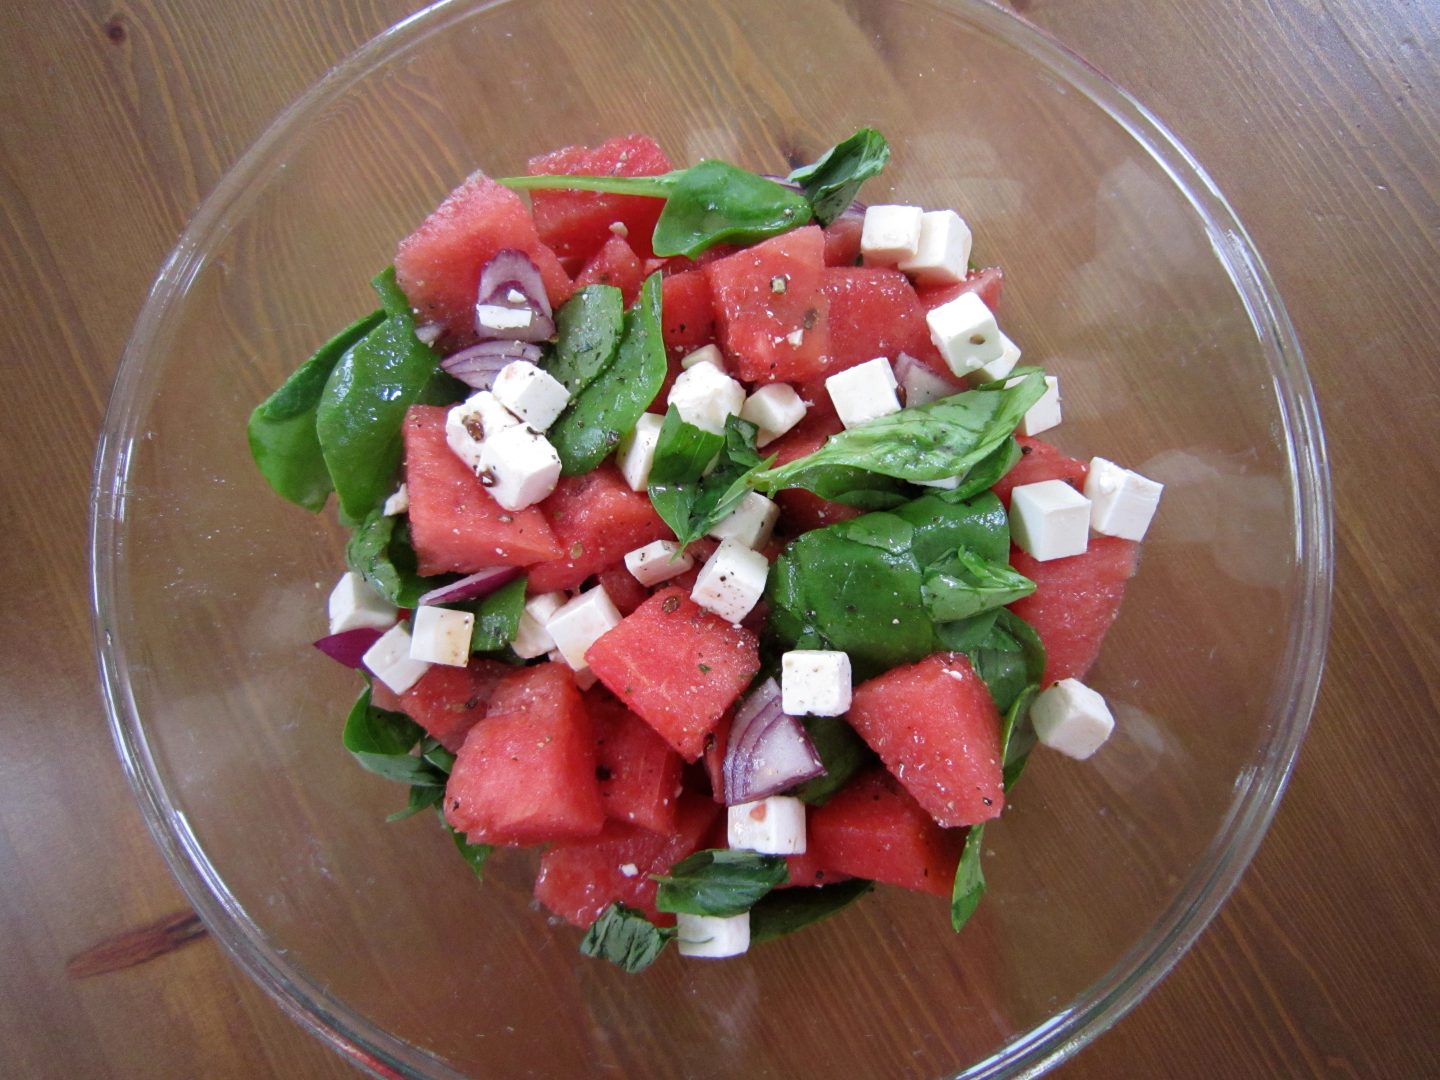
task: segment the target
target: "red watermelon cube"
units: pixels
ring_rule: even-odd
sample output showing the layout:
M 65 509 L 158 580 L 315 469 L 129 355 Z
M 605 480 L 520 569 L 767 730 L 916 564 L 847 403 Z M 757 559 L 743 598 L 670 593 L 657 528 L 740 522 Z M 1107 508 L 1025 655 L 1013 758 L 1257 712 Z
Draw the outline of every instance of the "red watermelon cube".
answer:
M 683 762 L 658 734 L 602 688 L 596 687 L 586 693 L 585 700 L 597 730 L 597 773 L 602 801 L 608 818 L 659 833 L 675 832 L 678 801 L 682 785 Z
M 894 361 L 902 351 L 923 361 L 943 374 L 947 381 L 955 382 L 932 342 L 925 320 L 925 310 L 908 278 L 898 270 L 864 267 L 826 269 L 823 289 L 829 301 L 830 347 L 826 373 L 831 374 L 881 356 Z
M 617 222 L 624 226 L 624 236 L 641 259 L 651 258 L 653 229 L 664 205 L 663 199 L 573 191 L 532 191 L 531 196 L 534 220 L 540 236 L 558 255 L 588 260 L 612 237 L 611 225 Z M 530 159 L 527 172 L 532 175 L 646 176 L 670 172 L 673 166 L 658 144 L 645 134 L 631 134 L 610 139 L 592 148 L 578 145 L 567 147 Z
M 625 554 L 656 539 L 673 537 L 671 530 L 657 514 L 646 493 L 632 491 L 611 461 L 589 473 L 560 479 L 555 491 L 540 504 L 558 548 L 558 557 L 530 568 L 529 589 L 532 593 L 574 589 L 592 575 L 622 561 Z
M 813 845 L 809 843 L 807 835 L 807 850 L 804 854 L 786 856 L 788 879 L 780 888 L 799 887 L 815 887 L 836 883 L 850 879 L 851 875 L 830 869 L 822 863 L 820 856 L 816 854 Z
M 969 270 L 965 280 L 955 285 L 935 286 L 919 290 L 919 298 L 926 312 L 954 299 L 966 292 L 976 292 L 991 311 L 995 311 L 1001 297 L 1004 275 L 1000 267 L 989 267 Z
M 488 705 L 497 685 L 516 670 L 511 665 L 475 656 L 465 668 L 435 663 L 410 689 L 400 696 L 400 708 L 448 750 L 458 752 L 471 728 L 486 715 Z
M 824 228 L 824 262 L 827 267 L 853 267 L 859 264 L 861 252 L 860 248 L 863 229 L 863 215 L 848 215 L 837 218 Z
M 596 253 L 584 265 L 574 282 L 575 289 L 590 285 L 609 285 L 620 289 L 624 305 L 628 308 L 638 296 L 644 277 L 644 265 L 629 244 L 622 237 L 612 235 Z
M 598 584 L 603 587 L 618 611 L 623 615 L 628 615 L 641 605 L 650 596 L 650 590 L 636 579 L 622 563 L 605 568 L 598 575 Z
M 1055 479 L 1062 480 L 1082 491 L 1088 470 L 1088 463 L 1066 455 L 1051 444 L 1032 437 L 1017 434 L 1016 438 L 1021 450 L 1021 457 L 1007 474 L 998 481 L 992 489 L 1008 511 L 1012 490 L 1017 486 Z

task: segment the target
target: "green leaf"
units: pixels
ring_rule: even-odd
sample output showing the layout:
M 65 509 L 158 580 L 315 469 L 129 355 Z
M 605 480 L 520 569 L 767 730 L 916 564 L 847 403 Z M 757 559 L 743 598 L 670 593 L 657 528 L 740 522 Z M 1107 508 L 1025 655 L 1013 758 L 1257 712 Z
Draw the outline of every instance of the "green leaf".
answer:
M 979 644 L 965 652 L 976 672 L 986 684 L 1001 713 L 1007 712 L 1027 686 L 1041 683 L 1045 667 L 1045 652 L 1043 644 L 1031 626 L 1006 608 L 997 609 L 996 621 L 990 632 Z
M 977 908 L 986 890 L 986 885 L 981 865 L 981 850 L 984 832 L 984 824 L 972 825 L 968 831 L 956 873 L 952 894 L 951 909 L 952 929 L 957 932 L 961 930 Z
M 444 819 L 442 814 L 441 821 L 448 832 L 461 856 L 471 868 L 477 880 L 483 881 L 484 866 L 493 849 L 491 845 L 470 843 L 462 833 L 452 827 Z
M 444 788 L 432 785 L 415 785 L 410 788 L 407 806 L 403 809 L 387 816 L 386 821 L 392 823 L 409 818 L 439 803 L 444 797 Z
M 347 718 L 342 737 L 343 744 L 364 768 L 386 778 L 416 786 L 444 788 L 445 776 L 426 761 L 409 753 L 421 739 L 422 729 L 404 714 L 378 708 L 371 703 L 371 693 L 368 685 L 354 704 Z
M 821 806 L 850 781 L 857 772 L 876 759 L 872 750 L 843 718 L 806 716 L 802 722 L 825 768 L 824 773 L 796 787 L 789 793 L 810 805 Z
M 1037 741 L 1037 737 L 1029 718 L 1030 707 L 1040 688 L 1039 683 L 1031 683 L 1014 700 L 1005 714 L 1002 730 L 1002 753 L 1004 790 L 1008 792 L 1018 780 L 1023 772 L 1030 753 Z
M 749 490 L 746 478 L 765 464 L 755 447 L 757 426 L 733 415 L 727 418 L 724 436 L 702 430 L 682 419 L 673 405 L 668 410 L 659 435 L 647 492 L 658 514 L 670 526 L 682 548 L 705 534 L 737 506 Z
M 554 351 L 544 365 L 546 372 L 562 383 L 572 397 L 579 395 L 614 359 L 624 331 L 624 306 L 621 291 L 612 285 L 593 285 L 577 290 L 556 313 L 557 338 Z
M 420 753 L 422 758 L 447 776 L 451 773 L 456 755 L 448 750 L 433 737 L 427 735 L 421 740 Z
M 642 971 L 655 961 L 677 932 L 672 928 L 659 928 L 650 923 L 643 913 L 618 902 L 610 905 L 586 933 L 580 944 L 580 952 L 586 956 L 603 958 L 631 973 Z
M 316 430 L 316 415 L 325 384 L 344 354 L 385 320 L 383 312 L 377 311 L 351 324 L 324 344 L 251 414 L 246 430 L 252 457 L 267 482 L 281 496 L 311 511 L 320 511 L 333 487 Z
M 660 321 L 661 301 L 661 276 L 658 271 L 647 279 L 635 304 L 625 315 L 623 337 L 614 357 L 569 404 L 546 434 L 561 459 L 563 475 L 579 475 L 593 470 L 616 446 L 624 434 L 632 430 L 663 384 L 668 368 Z
M 423 593 L 457 579 L 457 574 L 425 578 L 417 573 L 417 559 L 409 538 L 409 525 L 397 516 L 386 516 L 376 507 L 352 533 L 346 545 L 346 561 L 350 569 L 361 575 L 372 588 L 390 602 L 400 607 L 414 608 Z
M 723 917 L 737 915 L 748 910 L 771 889 L 788 879 L 787 863 L 783 857 L 733 849 L 707 849 L 695 853 L 673 866 L 668 875 L 653 875 L 660 884 L 656 899 L 656 906 L 659 911 Z
M 1015 570 L 1006 562 L 987 560 L 964 548 L 960 548 L 949 557 L 931 565 L 925 572 L 922 595 L 931 618 L 939 624 L 965 619 L 1007 605 L 1032 593 L 1036 587 L 1035 583 Z
M 812 164 L 798 168 L 791 172 L 788 179 L 799 184 L 813 208 L 814 216 L 819 224 L 828 225 L 851 205 L 864 181 L 882 171 L 890 158 L 890 148 L 882 135 L 874 129 L 864 128 L 826 152 Z
M 372 287 L 379 297 L 384 312 L 389 315 L 413 316 L 413 311 L 408 298 L 398 284 L 395 269 L 391 264 L 374 277 L 371 283 Z
M 873 889 L 873 883 L 862 879 L 854 879 L 822 887 L 802 887 L 774 891 L 764 897 L 750 910 L 750 940 L 753 945 L 777 939 L 830 917 L 847 907 Z
M 508 583 L 482 599 L 474 607 L 475 618 L 470 643 L 471 652 L 489 653 L 499 651 L 512 642 L 517 633 L 525 602 L 526 578 L 520 577 Z

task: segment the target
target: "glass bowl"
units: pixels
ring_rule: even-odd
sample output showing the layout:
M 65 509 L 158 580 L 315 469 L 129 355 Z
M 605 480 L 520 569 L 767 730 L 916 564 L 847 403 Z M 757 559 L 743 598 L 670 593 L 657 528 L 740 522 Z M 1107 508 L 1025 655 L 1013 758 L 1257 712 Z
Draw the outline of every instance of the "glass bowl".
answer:
M 417 1075 L 976 1076 L 1031 1074 L 1069 1055 L 1135 1005 L 1195 939 L 1244 870 L 1270 821 L 1310 716 L 1323 660 L 1330 604 L 1330 493 L 1316 408 L 1293 331 L 1253 246 L 1206 174 L 1144 108 L 1042 32 L 984 2 L 946 2 L 458 0 L 429 8 L 366 45 L 287 110 L 207 199 L 162 270 L 126 349 L 98 452 L 92 535 L 97 648 L 115 739 L 156 840 L 214 937 L 300 1022 L 374 1072 Z M 354 766 L 338 739 L 355 680 L 309 647 L 343 557 L 341 529 L 272 495 L 249 461 L 243 429 L 248 410 L 333 331 L 374 305 L 366 284 L 404 235 L 470 170 L 516 174 L 534 152 L 634 130 L 652 133 L 680 163 L 715 155 L 764 172 L 804 159 L 864 124 L 884 131 L 896 157 L 864 197 L 958 208 L 976 229 L 977 260 L 1007 269 L 1001 325 L 1064 382 L 1066 422 L 1051 434 L 1071 454 L 1109 456 L 1169 485 L 1137 577 L 1091 679 L 1117 711 L 1117 733 L 1088 764 L 1037 751 L 1005 817 L 985 834 L 989 894 L 968 928 L 954 936 L 940 902 L 884 888 L 833 920 L 728 963 L 665 960 L 638 977 L 577 955 L 577 932 L 553 925 L 530 901 L 531 857 L 494 857 L 480 886 L 430 816 L 386 825 L 404 792 Z

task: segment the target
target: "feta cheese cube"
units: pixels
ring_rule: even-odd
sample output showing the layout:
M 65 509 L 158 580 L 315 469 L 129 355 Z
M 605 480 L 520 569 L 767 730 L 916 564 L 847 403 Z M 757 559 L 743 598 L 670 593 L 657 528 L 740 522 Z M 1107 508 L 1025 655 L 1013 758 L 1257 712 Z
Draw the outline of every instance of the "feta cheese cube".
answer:
M 773 383 L 759 388 L 747 397 L 739 415 L 757 426 L 757 447 L 763 447 L 790 430 L 802 420 L 807 411 L 807 406 L 793 386 L 785 383 Z
M 718 540 L 732 539 L 752 549 L 757 549 L 766 545 L 770 540 L 780 512 L 778 504 L 757 492 L 748 492 L 732 511 L 713 526 L 707 535 Z
M 517 360 L 506 365 L 495 377 L 492 390 L 494 398 L 507 409 L 537 431 L 545 431 L 551 426 L 568 404 L 570 396 L 564 385 L 529 361 Z
M 1003 352 L 999 330 L 993 315 L 978 294 L 972 291 L 965 293 L 927 312 L 926 321 L 933 342 L 954 374 L 964 376 L 986 364 L 999 359 Z
M 638 492 L 646 489 L 663 420 L 661 416 L 648 412 L 641 415 L 634 429 L 622 438 L 617 449 L 616 457 L 618 468 L 631 489 Z
M 538 594 L 527 599 L 519 622 L 516 636 L 511 645 L 512 650 L 522 659 L 533 659 L 545 654 L 555 648 L 555 643 L 544 625 L 566 602 L 568 598 L 565 593 L 556 591 Z
M 328 597 L 329 633 L 333 635 L 350 630 L 362 628 L 385 629 L 394 624 L 397 617 L 397 609 L 376 592 L 358 573 L 351 571 L 343 574 Z
M 913 257 L 902 259 L 897 268 L 906 273 L 919 285 L 941 285 L 956 284 L 964 280 L 967 274 L 972 242 L 971 230 L 957 212 L 948 210 L 923 212 L 917 250 Z
M 999 335 L 1002 347 L 1002 352 L 999 358 L 982 365 L 971 373 L 970 377 L 972 382 L 980 383 L 997 381 L 1006 377 L 1013 371 L 1021 356 L 1021 350 L 1001 331 Z
M 1107 739 L 1114 729 L 1114 719 L 1104 699 L 1100 694 L 1073 678 L 1067 678 L 1059 681 L 1036 696 L 1031 706 L 1030 717 L 1038 740 L 1045 745 L 1078 760 L 1089 758 Z
M 534 322 L 535 312 L 528 306 L 509 307 L 504 305 L 486 304 L 476 304 L 476 328 L 482 332 L 489 331 L 502 335 L 512 331 L 530 329 Z
M 726 917 L 693 915 L 682 913 L 676 914 L 677 945 L 680 955 L 693 958 L 726 958 L 746 953 L 750 943 L 750 916 L 748 910 L 738 915 Z
M 805 854 L 806 848 L 806 806 L 800 799 L 786 796 L 771 796 L 760 800 L 732 805 L 728 809 L 727 843 L 731 849 L 749 850 L 762 854 L 785 855 Z
M 808 715 L 834 717 L 844 715 L 851 707 L 852 685 L 850 660 L 846 652 L 831 650 L 792 650 L 782 654 L 781 688 L 783 712 L 794 717 Z
M 539 502 L 553 492 L 560 476 L 561 462 L 555 449 L 544 436 L 524 425 L 517 424 L 485 438 L 481 448 L 478 472 L 481 480 L 490 494 L 502 508 L 513 511 L 522 510 Z
M 583 692 L 588 690 L 594 686 L 598 680 L 591 669 L 587 667 L 581 670 L 572 670 L 573 679 L 577 689 Z M 552 662 L 558 664 L 566 664 L 563 654 L 557 648 L 548 652 L 548 659 Z
M 1025 414 L 1019 426 L 1020 432 L 1027 436 L 1035 436 L 1058 425 L 1061 421 L 1061 406 L 1057 377 L 1047 375 L 1043 377 L 1047 389 L 1031 408 Z M 1020 379 L 1010 379 L 1006 384 L 1007 387 L 1015 385 Z
M 675 406 L 683 420 L 703 430 L 723 435 L 727 416 L 739 414 L 745 402 L 745 391 L 743 385 L 711 364 L 701 362 L 682 372 L 676 379 L 667 398 L 667 404 Z
M 382 508 L 382 516 L 394 516 L 408 512 L 409 504 L 408 487 L 406 483 L 402 482 L 394 493 L 387 498 Z
M 693 566 L 693 557 L 682 551 L 678 542 L 661 539 L 647 544 L 626 554 L 624 560 L 627 570 L 643 585 L 651 587 L 685 572 Z
M 705 363 L 710 364 L 723 373 L 727 373 L 724 357 L 719 348 L 713 343 L 691 352 L 681 359 L 680 365 L 683 370 L 688 370 L 698 364 Z
M 769 564 L 765 557 L 732 539 L 722 541 L 701 569 L 691 593 L 691 600 L 731 623 L 739 623 L 752 609 L 762 595 L 768 574 Z
M 1091 509 L 1091 501 L 1064 481 L 1056 479 L 1017 486 L 1012 491 L 1010 518 L 1012 537 L 1016 545 L 1040 562 L 1082 554 L 1087 550 Z
M 1142 540 L 1156 511 L 1164 485 L 1100 457 L 1095 457 L 1090 460 L 1083 493 L 1092 501 L 1091 528 L 1098 533 L 1134 541 Z
M 423 605 L 415 610 L 410 653 L 410 659 L 463 668 L 468 662 L 475 615 L 470 612 L 430 605 Z
M 957 389 L 921 362 L 909 357 L 902 353 L 901 357 L 911 361 L 904 368 L 905 374 L 900 384 L 904 391 L 906 408 L 925 404 L 958 393 Z
M 446 440 L 451 450 L 474 471 L 479 472 L 482 443 L 486 438 L 507 428 L 519 425 L 520 421 L 495 399 L 491 391 L 480 391 L 448 411 L 446 421 Z
M 920 243 L 924 212 L 920 207 L 900 205 L 872 205 L 865 210 L 861 238 L 861 251 L 865 265 L 880 266 L 894 266 L 917 255 Z
M 878 357 L 825 378 L 825 385 L 843 425 L 848 429 L 885 415 L 900 411 L 901 406 L 896 392 L 898 385 L 889 361 L 884 357 Z
M 367 650 L 362 658 L 363 664 L 375 677 L 396 694 L 402 694 L 413 686 L 425 673 L 431 665 L 426 662 L 410 657 L 411 636 L 404 624 L 397 624 L 390 629 Z
M 585 653 L 593 643 L 621 621 L 621 616 L 603 586 L 596 586 L 570 600 L 548 619 L 545 626 L 564 662 L 577 672 L 588 672 L 589 668 L 585 661 Z

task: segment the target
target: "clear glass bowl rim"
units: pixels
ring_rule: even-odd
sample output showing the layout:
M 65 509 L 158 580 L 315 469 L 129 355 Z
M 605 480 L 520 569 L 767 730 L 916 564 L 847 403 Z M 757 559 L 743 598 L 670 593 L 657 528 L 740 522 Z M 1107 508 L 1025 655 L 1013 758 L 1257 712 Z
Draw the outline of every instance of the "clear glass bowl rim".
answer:
M 1188 150 L 1148 110 L 1089 63 L 1032 23 L 988 0 L 917 0 L 1013 45 L 1106 112 L 1162 168 L 1202 220 L 1213 247 L 1247 309 L 1271 375 L 1289 455 L 1296 603 L 1280 676 L 1272 691 L 1267 738 L 1252 765 L 1238 777 L 1229 814 L 1169 908 L 1101 979 L 1050 1018 L 965 1071 L 965 1078 L 1034 1077 L 1069 1057 L 1124 1016 L 1179 960 L 1232 892 L 1272 820 L 1310 721 L 1321 680 L 1331 613 L 1333 538 L 1330 476 L 1317 404 L 1295 332 L 1260 256 L 1222 194 Z M 342 1055 L 376 1075 L 461 1076 L 438 1059 L 354 1014 L 276 950 L 227 890 L 171 798 L 132 694 L 123 643 L 113 630 L 113 599 L 119 570 L 115 540 L 124 519 L 129 452 L 153 374 L 143 362 L 172 332 L 173 302 L 183 297 L 198 271 L 316 116 L 355 83 L 454 23 L 519 0 L 440 0 L 390 28 L 350 55 L 279 115 L 203 202 L 157 276 L 122 356 L 97 448 L 89 527 L 94 640 L 107 716 L 127 777 L 140 803 L 146 823 L 188 899 L 221 946 L 287 1013 Z

